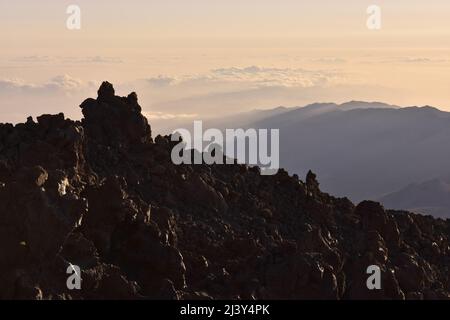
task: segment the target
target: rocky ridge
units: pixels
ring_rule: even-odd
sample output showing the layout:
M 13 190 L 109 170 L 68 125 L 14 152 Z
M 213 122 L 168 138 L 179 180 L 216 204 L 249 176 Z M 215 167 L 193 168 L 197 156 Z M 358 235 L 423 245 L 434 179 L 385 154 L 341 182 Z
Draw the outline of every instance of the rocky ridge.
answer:
M 345 198 L 336 198 L 321 192 L 315 175 L 310 171 L 304 182 L 282 170 L 273 176 L 261 176 L 258 168 L 241 165 L 173 165 L 169 154 L 174 144 L 167 135 L 152 138 L 150 126 L 143 115 L 135 92 L 123 98 L 116 95 L 112 85 L 104 81 L 99 90 L 97 99 L 87 99 L 81 104 L 83 121 L 66 120 L 63 114 L 41 116 L 18 125 L 0 124 L 0 299 L 450 299 L 450 221 L 405 212 L 385 210 L 379 203 L 364 201 L 356 206 Z M 80 267 L 83 281 L 81 290 L 69 290 L 66 285 L 67 268 L 71 263 Z M 368 265 L 379 265 L 382 272 L 382 289 L 369 291 L 366 286 Z

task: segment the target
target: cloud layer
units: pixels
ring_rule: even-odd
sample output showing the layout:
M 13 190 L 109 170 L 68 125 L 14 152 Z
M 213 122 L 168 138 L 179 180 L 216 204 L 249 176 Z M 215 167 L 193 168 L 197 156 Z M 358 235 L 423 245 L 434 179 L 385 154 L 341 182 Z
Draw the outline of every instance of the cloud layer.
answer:
M 238 83 L 247 87 L 271 87 L 275 86 L 286 87 L 305 87 L 322 86 L 342 83 L 344 80 L 344 73 L 333 70 L 323 71 L 325 70 L 314 70 L 281 68 L 267 68 L 255 66 L 243 67 L 245 68 L 234 67 L 214 69 L 207 73 L 194 75 L 187 75 L 179 77 L 160 76 L 147 79 L 149 83 L 156 86 L 185 85 L 203 83 Z
M 126 95 L 133 90 L 139 94 L 139 101 L 145 113 L 152 121 L 154 125 L 164 131 L 170 130 L 175 122 L 229 115 L 259 108 L 271 108 L 279 106 L 298 106 L 313 102 L 330 101 L 342 102 L 353 99 L 364 100 L 384 100 L 383 92 L 389 89 L 379 87 L 375 88 L 363 84 L 340 71 L 330 68 L 326 70 L 317 69 L 261 67 L 259 66 L 216 68 L 204 73 L 179 75 L 162 75 L 124 82 L 116 82 L 112 79 L 84 80 L 66 75 L 60 75 L 37 84 L 18 79 L 0 79 L 0 121 L 16 122 L 22 121 L 29 115 L 36 116 L 42 113 L 65 111 L 68 116 L 77 119 L 82 116 L 77 106 L 87 97 L 95 97 L 97 89 L 102 80 L 108 80 L 114 83 L 118 95 Z M 35 61 L 45 61 L 46 57 L 34 57 L 29 59 Z M 377 97 L 372 93 L 377 92 Z

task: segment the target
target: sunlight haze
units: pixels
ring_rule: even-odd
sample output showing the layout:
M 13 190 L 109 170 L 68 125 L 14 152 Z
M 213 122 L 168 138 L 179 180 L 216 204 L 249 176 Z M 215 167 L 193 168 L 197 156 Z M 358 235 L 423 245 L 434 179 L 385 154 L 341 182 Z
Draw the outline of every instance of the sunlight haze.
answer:
M 418 105 L 432 105 L 443 110 L 450 110 L 450 23 L 448 19 L 450 3 L 444 0 L 424 1 L 376 1 L 381 9 L 381 30 L 369 30 L 365 24 L 369 16 L 365 11 L 372 1 L 262 1 L 251 0 L 243 1 L 194 0 L 190 1 L 45 1 L 33 2 L 21 0 L 13 2 L 0 0 L 0 104 L 0 121 L 5 122 L 21 122 L 28 116 L 63 109 L 67 116 L 80 119 L 79 103 L 87 96 L 95 96 L 99 83 L 105 79 L 114 83 L 119 94 L 127 94 L 129 90 L 137 91 L 145 113 L 154 120 L 200 115 L 207 117 L 255 109 L 274 108 L 278 106 L 299 106 L 314 102 L 330 101 L 339 103 L 351 100 L 381 101 L 403 106 Z M 81 30 L 68 30 L 66 8 L 73 3 L 81 8 Z

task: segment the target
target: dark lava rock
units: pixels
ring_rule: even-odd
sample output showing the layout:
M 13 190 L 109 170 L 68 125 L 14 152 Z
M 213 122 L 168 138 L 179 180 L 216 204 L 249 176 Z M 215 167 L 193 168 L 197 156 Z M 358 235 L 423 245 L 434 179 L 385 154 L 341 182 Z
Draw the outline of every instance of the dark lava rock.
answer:
M 106 101 L 114 98 L 115 94 L 115 90 L 112 84 L 106 81 L 102 83 L 98 91 L 98 99 L 99 101 L 104 100 Z
M 80 122 L 71 121 L 62 114 L 41 116 L 18 125 L 0 124 L 0 299 L 448 299 L 450 290 L 450 222 L 405 212 L 385 210 L 379 203 L 364 201 L 355 207 L 348 199 L 338 199 L 320 191 L 316 174 L 309 172 L 304 182 L 282 170 L 272 176 L 261 176 L 258 168 L 250 168 L 244 165 L 174 165 L 169 157 L 173 144 L 170 137 L 158 136 L 153 143 L 149 124 L 143 115 L 135 92 L 123 98 L 116 95 L 112 84 L 104 82 L 98 91 L 98 99 L 87 99 L 80 105 L 85 118 Z M 82 290 L 68 290 L 66 269 L 72 264 L 81 267 Z M 382 290 L 368 290 L 366 268 L 376 264 L 381 270 Z

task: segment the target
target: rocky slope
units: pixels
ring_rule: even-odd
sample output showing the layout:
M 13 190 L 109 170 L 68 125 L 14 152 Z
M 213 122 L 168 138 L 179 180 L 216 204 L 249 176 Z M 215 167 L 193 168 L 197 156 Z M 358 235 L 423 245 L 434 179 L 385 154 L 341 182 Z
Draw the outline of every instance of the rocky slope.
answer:
M 242 121 L 224 118 L 215 121 L 221 125 L 212 127 L 234 128 L 237 122 L 239 127 L 248 128 L 272 128 L 280 130 L 280 165 L 290 172 L 303 176 L 310 170 L 316 172 L 320 178 L 322 190 L 337 196 L 346 197 L 356 202 L 379 199 L 385 195 L 401 190 L 413 183 L 422 183 L 434 178 L 443 178 L 450 174 L 450 148 L 442 147 L 450 144 L 450 112 L 444 112 L 432 107 L 407 107 L 403 108 L 377 103 L 350 102 L 339 105 L 328 103 L 317 103 L 303 107 L 284 110 L 275 109 L 262 112 L 255 112 L 255 120 L 249 121 L 250 117 L 241 116 Z M 436 197 L 440 203 L 447 198 Z
M 65 119 L 63 114 L 42 116 L 17 125 L 0 124 L 0 299 L 312 299 L 427 299 L 450 298 L 450 222 L 405 212 L 386 211 L 378 203 L 365 201 L 356 206 L 344 198 L 338 199 L 321 192 L 315 176 L 311 171 L 304 182 L 282 170 L 275 176 L 261 176 L 258 169 L 240 165 L 173 165 L 169 156 L 173 145 L 169 137 L 158 136 L 153 140 L 149 124 L 143 116 L 135 93 L 125 97 L 116 97 L 112 85 L 106 82 L 100 87 L 97 99 L 88 99 L 81 104 L 84 119 L 80 122 Z M 382 290 L 369 291 L 366 286 L 366 268 L 374 263 L 382 268 Z M 66 269 L 71 264 L 81 267 L 82 290 L 68 290 Z

